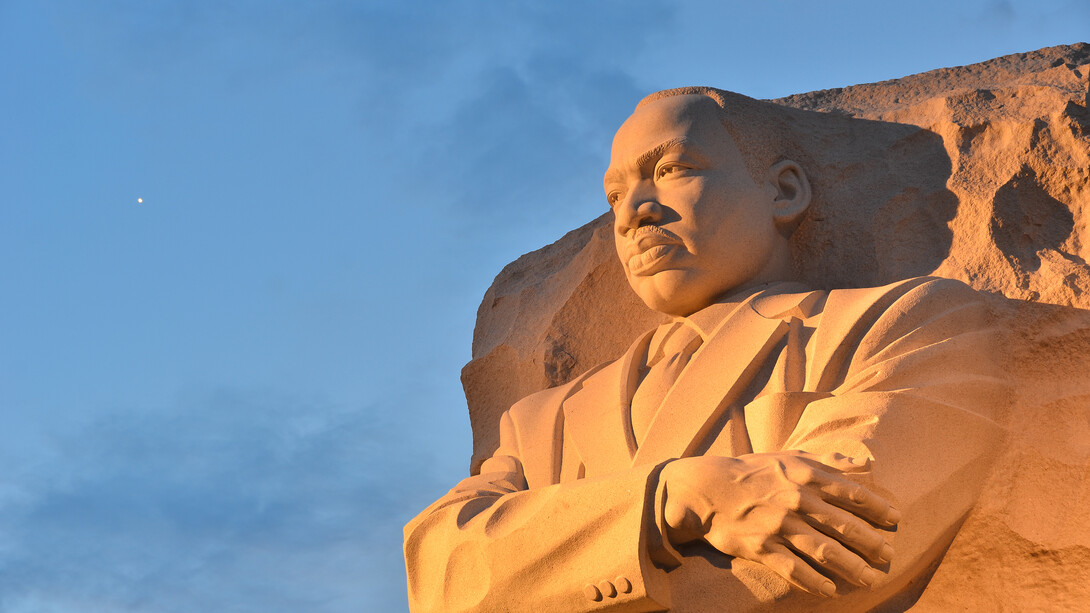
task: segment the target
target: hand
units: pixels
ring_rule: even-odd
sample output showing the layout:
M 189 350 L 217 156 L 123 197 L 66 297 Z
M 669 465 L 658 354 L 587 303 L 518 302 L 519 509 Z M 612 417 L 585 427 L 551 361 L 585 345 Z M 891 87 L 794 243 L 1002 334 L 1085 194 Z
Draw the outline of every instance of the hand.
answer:
M 900 513 L 881 497 L 841 475 L 868 469 L 867 463 L 855 461 L 840 454 L 817 456 L 799 450 L 778 453 L 750 454 L 738 457 L 702 456 L 679 459 L 667 464 L 659 476 L 665 485 L 664 515 L 667 538 L 674 546 L 702 539 L 723 553 L 763 564 L 806 592 L 828 596 L 835 594 L 835 584 L 817 571 L 831 572 L 856 585 L 871 586 L 879 574 L 867 561 L 880 564 L 889 563 L 894 551 L 874 525 L 892 527 L 900 521 Z

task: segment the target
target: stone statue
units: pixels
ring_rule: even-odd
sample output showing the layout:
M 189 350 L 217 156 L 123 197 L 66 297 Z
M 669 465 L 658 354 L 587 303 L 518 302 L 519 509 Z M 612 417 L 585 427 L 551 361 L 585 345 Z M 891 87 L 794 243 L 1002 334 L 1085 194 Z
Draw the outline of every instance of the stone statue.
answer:
M 613 236 L 625 277 L 640 299 L 669 320 L 637 338 L 620 358 L 516 402 L 500 419 L 498 446 L 478 470 L 405 526 L 405 549 L 412 611 L 838 611 L 901 610 L 910 605 L 973 506 L 1003 435 L 996 422 L 1011 392 L 995 370 L 996 330 L 981 295 L 958 280 L 918 276 L 879 287 L 814 291 L 796 280 L 801 263 L 791 237 L 812 203 L 806 158 L 788 136 L 792 117 L 773 105 L 709 87 L 662 91 L 645 99 L 616 133 L 604 185 L 613 216 Z

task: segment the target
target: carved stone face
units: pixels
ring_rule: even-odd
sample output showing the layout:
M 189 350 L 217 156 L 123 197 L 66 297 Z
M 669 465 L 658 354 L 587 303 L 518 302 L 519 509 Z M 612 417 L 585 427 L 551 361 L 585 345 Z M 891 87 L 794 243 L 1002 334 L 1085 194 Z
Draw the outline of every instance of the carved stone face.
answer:
M 715 102 L 700 94 L 667 97 L 640 107 L 619 129 L 613 142 L 610 167 L 605 174 L 604 187 L 614 214 L 615 243 L 628 283 L 648 306 L 663 313 L 684 316 L 703 308 L 728 292 L 788 277 L 790 273 L 790 253 L 787 241 L 777 230 L 775 209 L 779 191 L 774 180 L 760 184 L 752 179 L 734 141 L 718 119 Z

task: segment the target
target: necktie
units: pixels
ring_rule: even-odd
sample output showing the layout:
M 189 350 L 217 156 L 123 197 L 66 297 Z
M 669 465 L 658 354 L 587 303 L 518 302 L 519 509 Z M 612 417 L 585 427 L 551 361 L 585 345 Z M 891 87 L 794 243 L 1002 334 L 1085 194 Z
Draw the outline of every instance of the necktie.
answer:
M 654 341 L 649 349 L 648 369 L 638 385 L 631 402 L 631 418 L 633 433 L 638 444 L 642 442 L 648 428 L 663 400 L 703 340 L 699 334 L 693 327 L 682 322 L 676 322 L 666 333 L 656 349 Z

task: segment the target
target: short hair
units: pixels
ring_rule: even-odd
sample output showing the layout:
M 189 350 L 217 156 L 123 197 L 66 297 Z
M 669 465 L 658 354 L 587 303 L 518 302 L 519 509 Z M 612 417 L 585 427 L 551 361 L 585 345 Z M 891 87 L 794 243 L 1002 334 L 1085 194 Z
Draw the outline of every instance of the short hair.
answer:
M 788 109 L 771 103 L 757 100 L 740 94 L 705 86 L 691 86 L 662 90 L 648 95 L 637 104 L 636 109 L 655 101 L 668 97 L 686 95 L 702 95 L 716 102 L 720 121 L 734 141 L 745 162 L 748 171 L 754 181 L 763 182 L 767 171 L 772 165 L 784 159 L 792 159 L 801 162 L 792 139 L 788 138 L 788 127 L 791 117 Z

